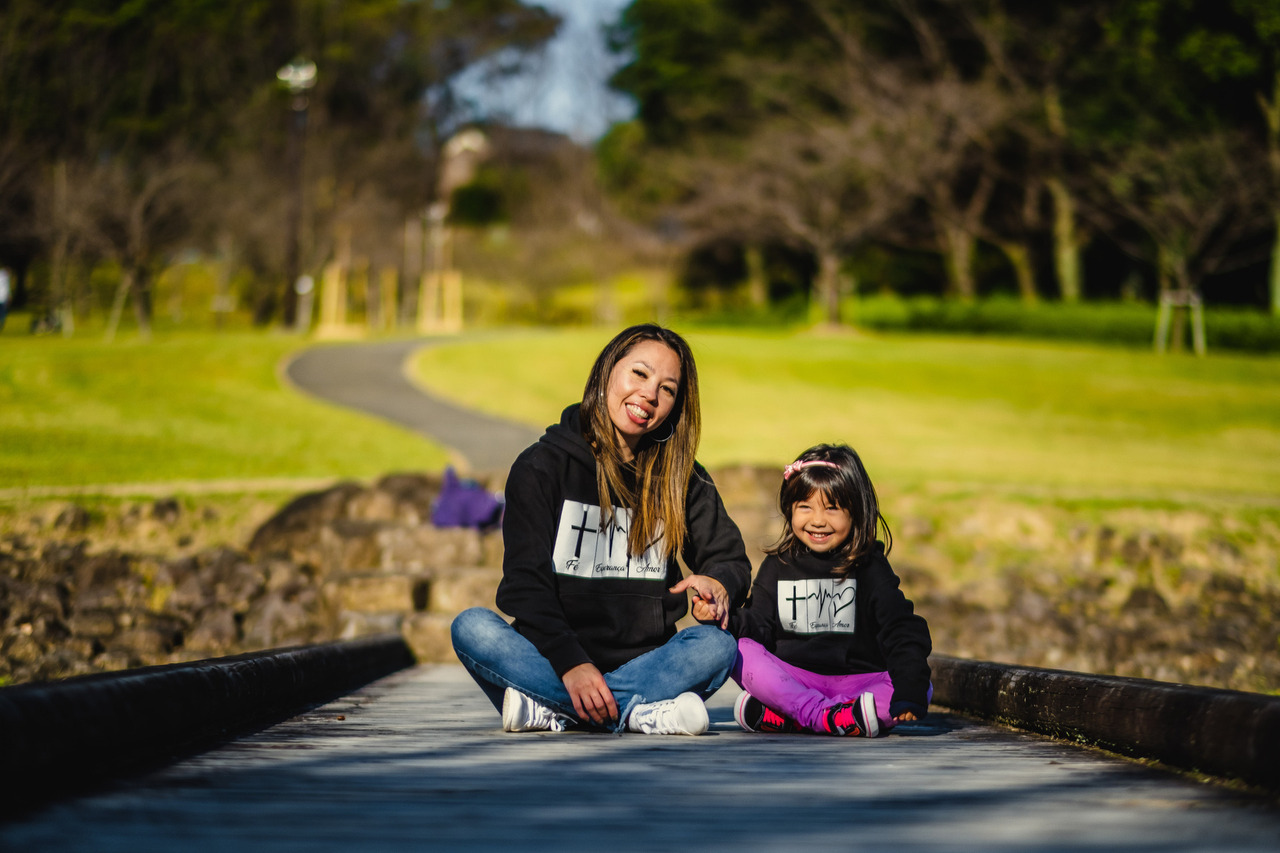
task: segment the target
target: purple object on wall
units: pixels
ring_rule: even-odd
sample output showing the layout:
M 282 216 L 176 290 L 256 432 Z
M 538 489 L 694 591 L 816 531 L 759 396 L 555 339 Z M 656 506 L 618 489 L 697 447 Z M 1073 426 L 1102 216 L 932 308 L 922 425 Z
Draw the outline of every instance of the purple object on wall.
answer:
M 467 527 L 481 529 L 496 527 L 501 523 L 504 504 L 502 497 L 491 493 L 474 480 L 459 478 L 454 469 L 450 467 L 445 470 L 444 482 L 440 494 L 433 506 L 431 520 L 436 527 Z

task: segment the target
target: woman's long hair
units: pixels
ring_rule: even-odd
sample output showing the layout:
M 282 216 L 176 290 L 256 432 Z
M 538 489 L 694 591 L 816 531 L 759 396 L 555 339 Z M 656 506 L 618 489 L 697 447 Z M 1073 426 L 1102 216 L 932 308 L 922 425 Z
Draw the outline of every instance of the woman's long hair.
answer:
M 821 493 L 835 506 L 848 511 L 851 518 L 851 528 L 848 538 L 830 553 L 836 558 L 833 573 L 844 577 L 859 559 L 871 551 L 877 539 L 877 533 L 883 531 L 886 553 L 892 548 L 892 537 L 889 527 L 880 512 L 876 492 L 859 456 L 853 449 L 843 444 L 819 444 L 805 451 L 786 469 L 779 496 L 779 507 L 783 516 L 783 531 L 778 541 L 765 552 L 785 558 L 802 552 L 805 548 L 792 530 L 791 519 L 795 504 L 805 500 L 816 491 Z
M 680 335 L 656 325 L 644 324 L 623 329 L 599 354 L 586 381 L 580 413 L 584 436 L 592 446 L 596 460 L 597 485 L 603 520 L 611 521 L 614 501 L 633 512 L 627 551 L 636 557 L 664 536 L 665 556 L 681 552 L 686 538 L 685 501 L 700 438 L 700 402 L 696 366 L 690 347 Z M 673 409 L 655 435 L 646 435 L 635 450 L 635 486 L 628 483 L 625 463 L 607 406 L 608 383 L 614 369 L 633 347 L 644 341 L 657 341 L 669 347 L 680 359 L 681 376 Z

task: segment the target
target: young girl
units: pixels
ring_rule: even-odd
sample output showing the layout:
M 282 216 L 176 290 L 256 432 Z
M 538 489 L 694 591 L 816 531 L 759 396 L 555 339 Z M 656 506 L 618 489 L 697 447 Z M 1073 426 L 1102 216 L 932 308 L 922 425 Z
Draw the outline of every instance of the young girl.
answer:
M 731 612 L 730 626 L 740 650 L 731 676 L 744 690 L 735 704 L 735 719 L 745 730 L 773 732 L 808 731 L 827 734 L 875 737 L 902 721 L 923 718 L 932 695 L 928 657 L 932 647 L 928 626 L 899 588 L 899 580 L 886 559 L 887 548 L 875 535 L 882 528 L 891 548 L 891 534 L 879 510 L 875 490 L 856 452 L 844 445 L 818 445 L 802 453 L 784 472 L 779 504 L 785 520 L 782 536 L 761 565 L 746 606 Z M 715 611 L 695 600 L 694 618 L 710 620 Z

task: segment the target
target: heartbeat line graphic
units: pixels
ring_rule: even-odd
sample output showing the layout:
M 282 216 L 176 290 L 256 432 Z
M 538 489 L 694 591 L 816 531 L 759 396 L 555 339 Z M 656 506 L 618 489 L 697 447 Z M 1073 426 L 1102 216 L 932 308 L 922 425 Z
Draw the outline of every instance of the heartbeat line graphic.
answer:
M 779 616 L 790 630 L 805 633 L 832 631 L 851 632 L 854 627 L 853 612 L 843 613 L 856 603 L 856 582 L 848 582 L 837 584 L 832 580 L 822 579 L 808 579 L 779 583 Z M 785 611 L 789 602 L 790 619 Z
M 810 594 L 808 598 L 816 600 L 820 611 L 825 612 L 829 606 L 833 617 L 854 603 L 854 588 L 846 587 L 838 593 L 822 589 L 815 593 Z

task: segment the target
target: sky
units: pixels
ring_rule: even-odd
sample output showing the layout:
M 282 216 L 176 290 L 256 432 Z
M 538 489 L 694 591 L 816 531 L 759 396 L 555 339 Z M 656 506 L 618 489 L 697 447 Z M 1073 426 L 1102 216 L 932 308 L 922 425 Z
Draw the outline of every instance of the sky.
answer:
M 529 0 L 528 5 L 540 5 L 564 18 L 557 36 L 548 44 L 541 56 L 534 59 L 530 72 L 519 77 L 492 83 L 486 80 L 490 69 L 486 67 L 471 69 L 456 81 L 459 93 L 477 104 L 481 113 L 524 127 L 540 127 L 567 134 L 579 142 L 590 142 L 599 138 L 613 122 L 630 118 L 634 111 L 631 99 L 607 89 L 606 80 L 620 63 L 606 48 L 601 27 L 615 20 L 630 0 Z

